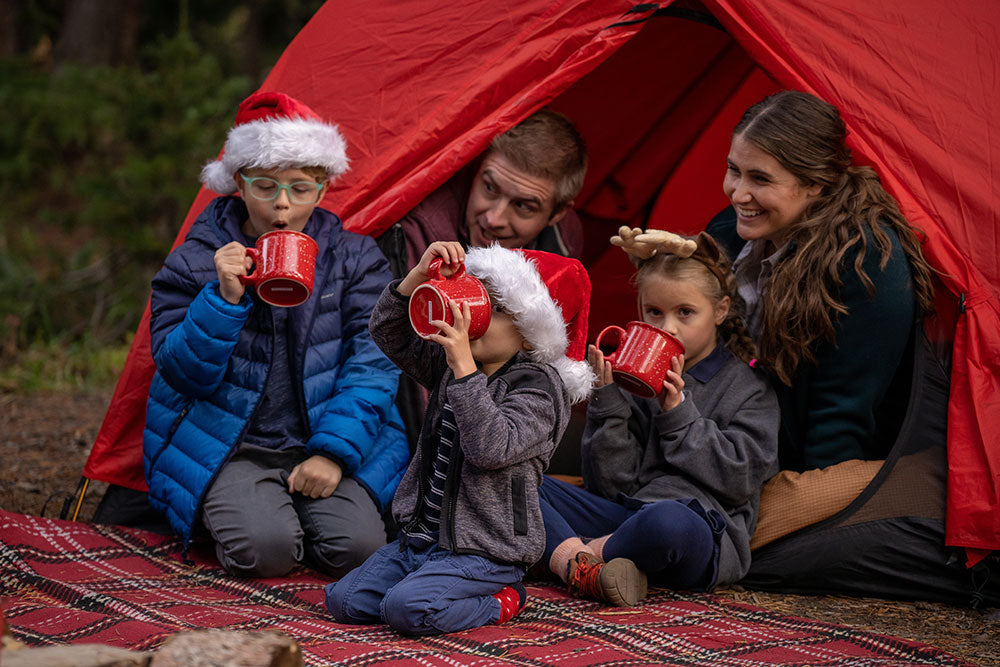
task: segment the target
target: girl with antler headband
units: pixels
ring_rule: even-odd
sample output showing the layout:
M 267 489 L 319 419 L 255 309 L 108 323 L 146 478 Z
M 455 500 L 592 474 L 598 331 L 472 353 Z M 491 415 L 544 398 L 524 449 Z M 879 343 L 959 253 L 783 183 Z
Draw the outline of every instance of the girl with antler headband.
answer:
M 640 319 L 679 338 L 687 353 L 675 359 L 660 396 L 645 399 L 626 392 L 612 382 L 611 367 L 599 349 L 591 345 L 587 356 L 599 380 L 589 403 L 582 445 L 584 489 L 546 476 L 540 489 L 547 545 L 542 562 L 566 582 L 571 594 L 631 607 L 646 595 L 647 577 L 656 585 L 699 591 L 740 579 L 750 566 L 749 540 L 755 528 L 760 486 L 777 471 L 778 407 L 768 382 L 749 365 L 755 352 L 738 312 L 735 280 L 725 255 L 710 236 L 701 233 L 695 240 L 666 232 L 647 233 L 623 227 L 612 242 L 629 252 L 637 266 Z

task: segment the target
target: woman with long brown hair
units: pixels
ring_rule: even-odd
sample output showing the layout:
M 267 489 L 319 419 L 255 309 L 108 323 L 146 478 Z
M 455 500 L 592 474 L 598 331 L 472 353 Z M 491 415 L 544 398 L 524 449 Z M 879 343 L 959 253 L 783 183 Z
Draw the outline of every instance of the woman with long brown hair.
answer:
M 706 229 L 734 259 L 733 267 L 748 331 L 760 350 L 755 366 L 769 373 L 780 407 L 779 472 L 763 485 L 758 520 L 750 544 L 752 563 L 741 584 L 749 588 L 802 593 L 848 592 L 894 598 L 934 600 L 954 604 L 1000 604 L 1000 561 L 991 558 L 967 563 L 964 551 L 944 544 L 948 367 L 928 340 L 923 327 L 934 306 L 932 270 L 922 255 L 918 238 L 871 168 L 852 164 L 845 125 L 835 107 L 809 94 L 784 90 L 750 107 L 734 128 L 723 188 L 732 205 L 714 218 Z M 645 257 L 660 252 L 665 232 L 633 230 L 620 241 Z
M 761 349 L 761 364 L 772 372 L 782 408 L 782 468 L 797 470 L 820 468 L 851 459 L 884 459 L 896 434 L 879 426 L 876 415 L 884 404 L 908 400 L 906 395 L 892 396 L 889 389 L 916 321 L 933 307 L 931 270 L 921 253 L 919 240 L 871 168 L 852 164 L 843 120 L 835 107 L 809 94 L 783 90 L 750 107 L 734 129 L 723 189 L 733 205 L 710 223 L 708 230 L 731 254 L 742 295 L 748 306 L 748 324 Z
M 945 545 L 945 437 L 948 391 L 947 369 L 928 344 L 921 324 L 933 308 L 932 270 L 921 253 L 919 238 L 871 168 L 852 164 L 844 123 L 835 107 L 805 92 L 782 91 L 749 108 L 734 129 L 723 188 L 732 205 L 709 224 L 708 230 L 735 259 L 734 269 L 751 336 L 759 343 L 759 366 L 770 373 L 781 409 L 780 471 L 763 486 L 750 570 L 741 582 L 748 587 L 791 592 L 843 592 L 974 605 L 1000 603 L 1000 578 L 990 558 L 967 569 L 963 552 Z

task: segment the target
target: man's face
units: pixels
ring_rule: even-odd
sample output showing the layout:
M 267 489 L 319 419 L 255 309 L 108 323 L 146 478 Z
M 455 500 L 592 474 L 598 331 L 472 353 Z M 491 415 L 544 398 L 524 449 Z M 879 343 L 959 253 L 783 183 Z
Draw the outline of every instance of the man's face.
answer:
M 545 227 L 554 225 L 565 215 L 566 206 L 553 214 L 555 182 L 547 178 L 530 175 L 513 167 L 502 154 L 491 152 L 483 159 L 472 185 L 466 208 L 466 222 L 471 246 L 487 246 L 495 242 L 506 248 L 521 248 L 531 243 Z

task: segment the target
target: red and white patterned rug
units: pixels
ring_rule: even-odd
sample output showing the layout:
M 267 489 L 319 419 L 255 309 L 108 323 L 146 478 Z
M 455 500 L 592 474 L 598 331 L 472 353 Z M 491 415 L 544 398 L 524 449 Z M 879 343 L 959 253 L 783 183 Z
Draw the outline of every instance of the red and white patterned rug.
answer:
M 786 616 L 713 596 L 654 589 L 644 603 L 634 609 L 619 609 L 568 597 L 561 589 L 546 585 L 528 586 L 529 604 L 511 623 L 423 639 L 402 637 L 384 626 L 349 626 L 333 623 L 323 608 L 323 586 L 330 581 L 305 568 L 281 579 L 236 579 L 221 570 L 207 549 L 192 551 L 193 565 L 182 562 L 178 540 L 138 530 L 29 517 L 0 510 L 0 608 L 16 639 L 30 645 L 97 643 L 139 650 L 153 650 L 175 632 L 206 628 L 246 631 L 278 630 L 297 640 L 309 665 L 508 665 L 570 667 L 581 665 L 630 665 L 741 666 L 784 665 L 970 665 L 935 647 L 828 623 Z

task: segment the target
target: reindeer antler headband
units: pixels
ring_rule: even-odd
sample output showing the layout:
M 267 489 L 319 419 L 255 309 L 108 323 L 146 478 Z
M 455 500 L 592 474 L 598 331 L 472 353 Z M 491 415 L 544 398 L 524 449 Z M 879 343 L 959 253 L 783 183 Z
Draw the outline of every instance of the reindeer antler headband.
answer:
M 681 258 L 690 258 L 700 262 L 717 278 L 724 290 L 726 289 L 726 278 L 722 263 L 722 253 L 713 237 L 704 232 L 699 233 L 695 240 L 664 230 L 653 229 L 644 231 L 639 228 L 632 228 L 621 226 L 617 234 L 610 239 L 611 244 L 621 248 L 635 260 L 646 260 L 657 254 L 672 254 Z

